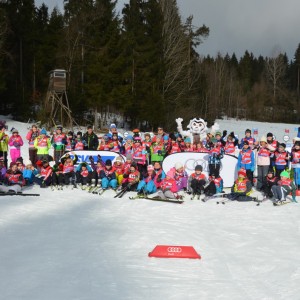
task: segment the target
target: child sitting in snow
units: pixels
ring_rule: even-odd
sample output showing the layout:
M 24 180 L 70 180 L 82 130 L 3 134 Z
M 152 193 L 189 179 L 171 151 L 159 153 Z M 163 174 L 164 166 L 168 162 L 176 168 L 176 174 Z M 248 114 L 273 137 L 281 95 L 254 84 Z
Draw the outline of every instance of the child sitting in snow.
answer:
M 265 198 L 272 198 L 273 196 L 272 188 L 275 184 L 276 186 L 279 179 L 276 177 L 275 177 L 273 169 L 269 169 L 268 172 L 267 176 L 265 177 L 261 188 L 261 192 L 262 192 Z
M 110 187 L 113 189 L 116 189 L 117 187 L 117 182 L 116 175 L 113 168 L 112 167 L 112 161 L 109 159 L 107 159 L 105 163 L 105 167 L 100 173 L 101 182 L 103 190 L 104 189 L 106 189 Z
M 216 176 L 215 172 L 214 174 L 213 172 L 209 178 L 209 182 L 208 186 L 204 189 L 206 195 L 209 196 L 216 195 L 214 194 L 224 193 L 223 188 L 223 180 L 220 176 Z
M 85 162 L 83 162 L 79 164 L 76 169 L 76 182 L 82 186 L 82 189 L 84 189 L 91 185 L 92 177 L 92 168 Z
M 158 197 L 162 199 L 178 199 L 182 198 L 181 196 L 177 194 L 178 190 L 178 187 L 174 178 L 173 177 L 173 173 L 169 171 L 166 176 L 162 181 L 160 186 L 160 190 L 158 192 Z
M 2 157 L 0 157 L 0 183 L 3 183 L 4 182 L 6 171 L 7 173 L 7 168 L 5 166 L 4 162 L 4 158 Z
M 173 168 L 172 167 L 168 173 L 173 177 L 171 178 L 175 179 L 178 191 L 182 190 L 186 190 L 187 188 L 188 175 L 183 166 L 181 162 L 177 162 Z
M 277 183 L 277 185 L 273 185 L 271 190 L 272 190 L 274 197 L 274 201 L 275 203 L 279 201 L 285 201 L 287 196 L 291 193 L 292 193 L 292 200 L 293 202 L 297 202 L 296 197 L 296 187 L 293 181 L 289 178 L 289 174 L 287 171 L 283 171 L 280 175 L 280 179 Z
M 227 195 L 227 198 L 231 200 L 242 201 L 252 201 L 257 198 L 250 197 L 250 194 L 252 190 L 252 185 L 250 181 L 249 181 L 247 177 L 246 170 L 242 168 L 238 172 L 238 177 L 234 183 L 234 184 L 231 190 L 231 193 Z
M 148 165 L 147 168 L 147 173 L 143 175 L 143 178 L 139 183 L 137 188 L 138 194 L 142 195 L 145 194 L 150 194 L 155 193 L 157 189 L 155 183 L 154 184 L 154 180 L 156 173 L 155 174 L 154 169 L 153 165 Z
M 36 174 L 37 175 L 38 174 L 38 170 L 33 166 L 31 161 L 29 160 L 28 160 L 24 162 L 25 164 L 25 169 L 23 171 L 23 176 L 26 185 L 30 185 L 34 183 L 33 182 Z
M 0 185 L 0 192 L 6 193 L 9 192 L 13 193 L 17 193 L 21 192 L 22 188 L 22 187 L 24 184 L 25 183 L 23 177 L 22 172 L 18 170 L 17 165 L 16 163 L 12 162 L 11 161 L 10 167 L 7 171 L 5 175 L 4 184 L 6 185 Z

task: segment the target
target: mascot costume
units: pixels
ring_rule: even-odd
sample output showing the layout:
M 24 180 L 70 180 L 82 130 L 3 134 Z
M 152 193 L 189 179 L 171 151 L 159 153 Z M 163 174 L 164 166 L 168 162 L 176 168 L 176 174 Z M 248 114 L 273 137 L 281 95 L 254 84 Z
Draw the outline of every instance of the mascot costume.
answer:
M 207 124 L 207 122 L 200 118 L 195 118 L 190 120 L 188 127 L 187 125 L 188 130 L 184 131 L 182 127 L 182 123 L 183 119 L 182 118 L 178 118 L 175 120 L 177 124 L 177 129 L 180 134 L 185 137 L 189 137 L 191 139 L 191 143 L 202 141 L 206 139 L 208 129 Z M 219 130 L 219 126 L 216 122 L 212 127 L 210 133 L 214 136 L 215 132 Z

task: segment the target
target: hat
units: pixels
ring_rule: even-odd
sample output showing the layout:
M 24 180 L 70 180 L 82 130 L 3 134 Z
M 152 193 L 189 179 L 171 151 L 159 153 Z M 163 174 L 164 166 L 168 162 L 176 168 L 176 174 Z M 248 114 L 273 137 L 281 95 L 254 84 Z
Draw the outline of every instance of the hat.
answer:
M 16 160 L 16 162 L 19 162 L 23 164 L 23 158 L 22 157 L 18 157 Z
M 290 177 L 289 172 L 285 171 L 284 171 L 280 173 L 280 176 L 283 177 L 289 178 Z
M 32 165 L 32 164 L 31 160 L 27 159 L 24 160 L 24 165 L 27 166 L 28 165 Z
M 125 139 L 126 140 L 133 140 L 133 139 L 132 135 L 127 135 Z
M 62 125 L 57 125 L 56 128 L 56 130 L 61 130 L 61 132 L 63 128 Z
M 217 131 L 215 134 L 215 137 L 217 135 L 222 136 L 221 132 Z
M 120 156 L 119 155 L 116 159 L 116 161 L 122 162 L 123 160 L 124 159 Z
M 281 147 L 285 149 L 286 148 L 286 144 L 284 143 L 280 143 L 278 147 L 278 148 Z
M 107 159 L 105 163 L 106 166 L 112 166 L 112 162 L 111 159 Z
M 196 171 L 201 171 L 202 173 L 203 167 L 200 165 L 196 165 L 195 170 Z
M 78 131 L 77 134 L 78 135 L 82 136 L 82 132 L 80 131 Z
M 300 141 L 296 141 L 294 144 L 294 146 L 300 146 Z
M 175 165 L 175 169 L 177 170 L 181 168 L 183 168 L 183 164 L 180 162 L 176 162 Z
M 71 131 L 69 131 L 68 134 L 69 135 L 73 136 L 73 132 Z
M 238 172 L 238 176 L 240 176 L 247 177 L 246 170 L 243 168 L 241 168 Z
M 265 136 L 263 136 L 260 138 L 260 142 L 264 142 L 267 143 L 267 140 Z
M 110 125 L 110 129 L 114 128 L 118 128 L 115 126 L 117 125 L 113 123 Z
M 174 133 L 170 133 L 169 136 L 169 137 L 172 141 L 176 141 L 176 137 Z
M 270 131 L 268 134 L 267 132 L 267 137 L 273 137 L 273 135 Z
M 249 141 L 245 140 L 243 142 L 244 145 L 249 145 Z
M 36 163 L 36 164 L 38 167 L 42 167 L 43 163 L 41 160 L 38 160 Z
M 130 153 L 129 152 L 126 156 L 127 161 L 128 160 L 132 160 L 132 154 Z
M 46 135 L 47 133 L 48 132 L 44 129 L 46 128 L 42 128 L 42 131 L 41 129 L 40 134 L 42 134 Z
M 271 174 L 274 175 L 274 170 L 273 169 L 269 169 L 267 174 Z
M 168 141 L 169 140 L 169 136 L 168 135 L 164 135 L 163 137 L 164 141 Z
M 153 171 L 154 169 L 153 165 L 148 165 L 147 170 L 148 171 Z
M 167 177 L 171 177 L 172 179 L 173 175 L 172 171 L 168 171 L 166 175 Z
M 86 162 L 82 162 L 81 165 L 82 166 L 87 167 L 87 163 Z
M 245 132 L 246 133 L 251 133 L 251 130 L 250 129 L 246 129 Z
M 187 137 L 184 139 L 185 144 L 186 143 L 191 143 L 191 138 Z
M 148 132 L 147 131 L 144 135 L 144 136 L 148 136 L 151 137 L 150 133 Z
M 18 130 L 14 128 L 12 131 L 13 135 L 15 133 L 18 133 Z

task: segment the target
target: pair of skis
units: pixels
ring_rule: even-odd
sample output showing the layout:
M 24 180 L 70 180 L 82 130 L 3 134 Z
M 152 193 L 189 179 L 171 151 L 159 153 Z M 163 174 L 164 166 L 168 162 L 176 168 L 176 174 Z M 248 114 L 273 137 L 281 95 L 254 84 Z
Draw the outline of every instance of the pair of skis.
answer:
M 0 196 L 40 196 L 40 194 L 36 193 L 25 193 L 19 192 L 21 193 L 7 192 L 3 192 L 5 193 L 0 193 Z
M 131 197 L 128 198 L 131 200 L 141 199 L 146 200 L 155 201 L 171 203 L 180 204 L 184 203 L 184 202 L 183 198 L 176 199 L 174 198 L 170 198 L 164 199 L 160 197 L 150 197 L 146 194 L 140 194 L 142 195 L 138 195 Z

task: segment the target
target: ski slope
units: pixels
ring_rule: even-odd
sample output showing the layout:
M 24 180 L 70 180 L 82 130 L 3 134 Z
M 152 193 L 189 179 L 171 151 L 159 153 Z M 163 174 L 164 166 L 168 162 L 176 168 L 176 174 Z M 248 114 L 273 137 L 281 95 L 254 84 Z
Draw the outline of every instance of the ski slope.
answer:
M 290 204 L 275 208 L 270 202 L 264 202 L 260 207 L 252 203 L 241 203 L 235 202 L 217 205 L 215 199 L 205 203 L 187 198 L 183 205 L 143 200 L 129 200 L 130 192 L 122 198 L 113 198 L 116 192 L 108 191 L 101 196 L 89 194 L 79 189 L 66 189 L 62 191 L 53 191 L 34 186 L 23 192 L 40 193 L 40 197 L 0 196 L 0 263 L 0 283 L 1 299 L 10 300 L 20 299 L 25 300 L 69 300 L 73 299 L 88 300 L 101 299 L 108 300 L 125 299 L 136 300 L 169 299 L 173 300 L 190 299 L 299 299 L 300 289 L 300 258 L 298 254 L 300 249 L 300 204 Z M 157 245 L 180 245 L 193 246 L 201 256 L 202 260 L 149 258 L 148 253 Z M 9 121 L 8 125 L 17 128 L 23 137 L 27 131 L 26 124 Z M 248 129 L 247 122 L 238 122 L 233 126 Z M 27 159 L 27 149 L 23 148 L 22 154 Z M 269 132 L 269 127 L 263 128 L 259 131 Z M 278 124 L 284 129 L 286 124 Z

